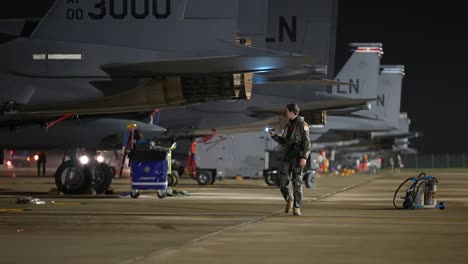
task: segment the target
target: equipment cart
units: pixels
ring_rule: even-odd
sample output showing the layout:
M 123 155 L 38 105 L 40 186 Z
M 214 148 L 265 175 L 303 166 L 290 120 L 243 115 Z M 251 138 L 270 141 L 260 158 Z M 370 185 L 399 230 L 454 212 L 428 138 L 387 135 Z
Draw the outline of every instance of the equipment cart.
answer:
M 282 151 L 270 150 L 265 151 L 265 168 L 263 171 L 263 175 L 266 183 L 270 186 L 279 186 L 279 175 L 282 164 L 282 160 L 284 155 Z M 311 153 L 305 169 L 303 173 L 303 181 L 307 188 L 315 188 L 318 182 L 317 171 L 320 162 L 319 159 L 319 155 L 316 153 Z
M 163 198 L 167 196 L 168 180 L 167 182 L 168 176 L 168 151 L 161 148 L 157 148 L 155 149 L 133 149 L 129 155 L 131 176 L 132 184 L 130 197 L 134 198 L 138 198 L 140 194 L 140 190 L 157 190 L 157 195 L 159 198 Z

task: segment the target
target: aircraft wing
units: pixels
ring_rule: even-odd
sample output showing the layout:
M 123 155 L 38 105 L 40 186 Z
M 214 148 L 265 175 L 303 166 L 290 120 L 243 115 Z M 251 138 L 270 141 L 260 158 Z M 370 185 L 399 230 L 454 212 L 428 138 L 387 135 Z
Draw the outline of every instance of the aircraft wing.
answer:
M 14 133 L 5 128 L 0 131 L 0 141 L 5 148 L 20 149 L 20 148 L 31 149 L 49 149 L 81 147 L 89 148 L 110 149 L 121 149 L 124 134 L 129 124 L 135 124 L 139 130 L 144 136 L 149 135 L 158 135 L 167 131 L 162 127 L 129 119 L 111 118 L 104 118 L 98 117 L 96 118 L 86 118 L 78 120 L 65 120 L 54 125 L 46 129 L 42 128 L 38 125 L 27 125 L 16 127 Z
M 327 79 L 308 79 L 306 80 L 300 80 L 280 81 L 274 81 L 274 80 L 267 82 L 260 82 L 255 84 L 269 84 L 288 85 L 301 85 L 316 86 L 337 85 L 348 85 L 351 83 L 339 81 Z
M 117 79 L 104 80 L 100 80 L 89 82 L 96 88 L 103 93 L 104 96 L 110 96 L 122 93 L 134 87 L 137 87 L 146 82 L 150 81 L 150 78 L 115 78 Z M 281 81 L 268 83 L 256 84 L 257 86 L 253 89 L 261 89 L 262 84 L 275 85 L 284 85 L 282 86 L 291 85 L 302 85 L 315 86 L 338 85 L 349 85 L 349 83 L 332 80 L 324 79 L 313 79 L 315 80 L 293 81 Z
M 422 134 L 417 132 L 396 133 L 388 132 L 373 132 L 372 131 L 371 136 L 373 139 L 382 139 L 393 138 L 397 139 L 406 138 L 416 138 L 420 136 L 422 136 Z
M 297 66 L 292 66 L 287 68 L 283 68 L 275 70 L 260 72 L 255 74 L 253 80 L 255 84 L 271 84 L 294 85 L 310 85 L 314 86 L 333 85 L 350 85 L 350 82 L 345 82 L 333 80 L 326 79 L 327 73 L 327 67 L 323 65 L 301 65 Z
M 336 99 L 319 101 L 306 103 L 301 103 L 301 112 L 312 111 L 330 110 L 333 109 L 345 108 L 354 106 L 363 105 L 367 104 L 367 102 L 376 100 L 372 98 L 362 99 L 354 99 L 348 98 L 350 99 Z M 246 110 L 256 113 L 284 113 L 285 105 L 270 105 L 272 106 L 256 107 L 251 107 Z
M 329 111 L 326 113 L 330 116 L 342 116 L 351 117 L 359 119 L 373 120 L 375 121 L 380 120 L 382 119 L 377 118 L 364 116 L 355 114 L 354 113 L 358 111 L 365 110 L 370 110 L 368 105 L 358 105 L 360 106 L 348 107 L 350 108 L 334 109 Z
M 316 142 L 312 143 L 312 146 L 311 146 L 313 150 L 322 150 L 322 149 L 334 147 L 335 148 L 341 148 L 358 144 L 361 142 L 357 139 L 352 139 L 354 140 L 341 141 L 321 142 L 320 143 Z
M 215 133 L 236 133 L 253 132 L 264 131 L 265 127 L 278 127 L 281 122 L 280 117 L 273 117 L 246 124 L 240 124 L 233 126 L 229 126 L 215 129 Z M 205 129 L 197 129 L 193 131 L 194 135 L 199 136 L 208 135 L 213 133 L 213 130 Z
M 235 124 L 228 126 L 219 127 L 210 129 L 206 128 L 182 129 L 169 129 L 160 136 L 164 136 L 174 138 L 189 138 L 206 136 L 216 134 L 235 133 L 254 132 L 263 131 L 267 127 L 274 127 L 279 129 L 280 127 L 284 126 L 284 119 L 280 116 L 273 116 L 268 118 L 262 119 L 255 122 L 251 122 L 239 124 Z
M 22 121 L 30 120 L 43 119 L 59 117 L 72 113 L 76 113 L 76 115 L 81 116 L 96 116 L 112 114 L 132 113 L 137 112 L 150 112 L 154 110 L 154 107 L 146 106 L 136 106 L 134 107 L 127 107 L 124 111 L 122 108 L 116 109 L 103 108 L 97 109 L 79 109 L 75 108 L 57 109 L 40 109 L 28 111 L 23 111 L 18 113 L 12 114 L 5 114 L 0 117 L 0 122 L 4 121 L 13 120 L 24 120 Z
M 0 124 L 2 125 L 16 124 L 14 125 L 35 123 L 44 124 L 68 116 L 67 118 L 80 117 L 88 118 L 91 117 L 100 117 L 122 115 L 136 113 L 150 113 L 155 110 L 154 105 L 146 104 L 145 105 L 141 105 L 117 107 L 98 107 L 94 108 L 78 107 L 61 108 L 53 109 L 29 109 L 20 112 L 9 114 L 0 115 Z M 175 107 L 185 105 L 185 104 L 174 105 L 176 104 L 170 106 Z
M 160 85 L 148 85 L 141 85 L 137 88 L 118 94 L 97 99 L 93 101 L 76 102 L 57 105 L 23 105 L 17 112 L 0 114 L 0 122 L 26 123 L 30 122 L 33 123 L 36 121 L 43 122 L 47 120 L 58 118 L 73 113 L 79 116 L 95 116 L 110 115 L 130 113 L 151 113 L 157 108 L 179 107 L 200 103 L 195 96 L 204 95 L 200 92 L 190 98 L 186 98 L 165 89 Z M 223 95 L 214 93 L 205 95 L 209 98 L 214 100 L 217 96 L 221 97 Z
M 255 72 L 260 71 L 267 71 L 290 67 L 297 65 L 310 63 L 311 57 L 297 55 L 275 54 L 277 55 L 249 56 L 228 56 L 212 57 L 161 61 L 121 64 L 110 64 L 101 66 L 101 69 L 112 76 L 139 77 L 170 76 L 187 75 L 213 74 Z

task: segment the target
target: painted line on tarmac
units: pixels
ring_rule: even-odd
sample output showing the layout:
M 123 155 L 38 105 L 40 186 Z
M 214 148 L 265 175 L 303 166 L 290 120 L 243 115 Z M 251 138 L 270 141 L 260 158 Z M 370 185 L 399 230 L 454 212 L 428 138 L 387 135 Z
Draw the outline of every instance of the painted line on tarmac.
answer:
M 325 223 L 333 224 L 338 223 L 350 223 L 356 222 L 370 224 L 376 224 L 383 225 L 387 222 L 406 224 L 428 225 L 433 224 L 438 225 L 442 224 L 463 225 L 468 225 L 468 221 L 463 221 L 463 219 L 434 219 L 434 221 L 427 219 L 427 215 L 424 219 L 412 218 L 388 217 L 364 217 L 366 216 L 358 217 L 320 217 L 312 216 L 310 217 L 305 217 L 303 221 L 307 219 L 312 220 L 312 223 L 319 223 L 319 221 L 325 221 Z
M 154 256 L 159 252 L 169 251 L 174 250 L 188 246 L 190 246 L 196 243 L 206 239 L 246 225 L 255 223 L 270 217 L 280 214 L 284 213 L 284 209 L 279 211 L 275 212 L 262 216 L 255 218 L 245 222 L 210 233 L 188 241 L 184 243 L 180 246 L 174 247 L 170 247 L 157 250 L 156 251 L 143 256 L 134 257 L 134 258 L 120 262 L 122 264 L 129 264 L 143 261 L 148 258 Z M 307 203 L 311 203 L 311 202 L 326 198 L 330 196 L 359 186 L 368 183 L 377 179 L 381 178 L 383 177 L 379 177 L 373 179 L 364 181 L 360 183 L 345 187 L 337 191 L 333 192 L 305 201 Z
M 55 202 L 52 204 L 59 205 L 81 205 L 86 204 L 88 203 L 80 202 Z
M 284 213 L 284 209 L 276 212 L 262 216 L 259 217 L 246 222 L 217 231 L 191 240 L 191 243 L 199 242 L 200 241 L 217 235 L 249 224 L 255 223 L 270 217 L 275 216 L 279 214 Z M 352 185 L 345 187 L 334 192 L 328 193 L 324 195 L 310 199 L 305 201 L 305 203 L 309 203 L 326 198 L 335 194 L 340 193 L 370 182 L 375 180 L 381 178 L 381 177 L 377 178 L 376 178 L 368 180 Z
M 27 209 L 13 208 L 0 208 L 0 212 L 18 212 L 31 211 L 31 209 Z
M 220 230 L 191 240 L 187 243 L 189 244 L 193 243 L 198 242 L 205 239 L 222 233 L 238 228 L 242 226 L 257 222 L 262 220 L 280 213 L 284 211 L 280 211 L 271 214 L 259 217 L 243 223 Z
M 59 215 L 82 216 L 119 216 L 144 217 L 148 216 L 163 217 L 169 217 L 192 216 L 198 216 L 202 217 L 211 216 L 247 216 L 258 215 L 258 213 L 251 213 L 247 212 L 239 213 L 225 213 L 227 212 L 219 213 L 204 213 L 196 212 L 192 213 L 188 212 L 180 213 L 163 213 L 143 211 L 134 211 L 126 212 L 113 211 L 103 212 L 98 212 L 90 210 L 88 211 L 80 211 L 58 210 L 38 210 L 26 209 L 26 211 L 33 211 L 35 215 Z
M 309 203 L 326 198 L 336 194 L 339 193 L 352 189 L 361 185 L 363 185 L 378 179 L 382 178 L 383 177 L 380 177 L 376 178 L 368 180 L 352 185 L 348 186 L 333 192 L 328 193 L 324 195 L 306 200 L 304 203 Z

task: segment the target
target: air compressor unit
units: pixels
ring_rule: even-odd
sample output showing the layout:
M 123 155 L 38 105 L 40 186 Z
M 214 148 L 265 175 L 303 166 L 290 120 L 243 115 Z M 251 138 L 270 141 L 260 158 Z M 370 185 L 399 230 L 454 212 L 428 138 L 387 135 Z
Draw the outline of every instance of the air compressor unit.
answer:
M 402 183 L 400 185 L 394 193 L 393 202 L 394 207 L 400 209 L 445 209 L 445 204 L 442 202 L 438 202 L 437 195 L 437 187 L 438 181 L 435 177 L 421 173 L 416 177 L 412 177 L 407 179 Z M 411 183 L 404 195 L 406 196 L 400 197 L 403 201 L 401 205 L 397 205 L 396 200 L 398 193 L 403 186 L 409 182 Z

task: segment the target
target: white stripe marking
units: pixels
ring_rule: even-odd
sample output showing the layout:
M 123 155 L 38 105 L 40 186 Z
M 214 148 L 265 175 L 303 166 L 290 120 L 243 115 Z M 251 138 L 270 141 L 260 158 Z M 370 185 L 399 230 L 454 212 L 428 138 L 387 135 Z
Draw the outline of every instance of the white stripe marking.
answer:
M 46 60 L 46 54 L 33 54 L 33 60 Z
M 82 54 L 48 54 L 48 59 L 51 60 L 81 60 L 82 58 Z

